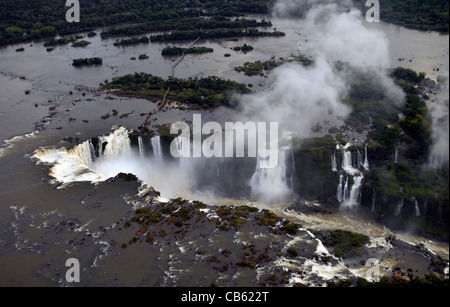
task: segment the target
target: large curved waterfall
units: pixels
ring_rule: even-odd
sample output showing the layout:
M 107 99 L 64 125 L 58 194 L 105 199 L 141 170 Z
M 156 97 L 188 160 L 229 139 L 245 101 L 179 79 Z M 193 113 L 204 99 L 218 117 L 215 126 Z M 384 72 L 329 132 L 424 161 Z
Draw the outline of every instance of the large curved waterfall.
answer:
M 123 127 L 117 129 L 110 134 L 91 140 L 86 141 L 70 149 L 47 149 L 38 151 L 32 156 L 40 162 L 52 165 L 50 173 L 54 180 L 64 185 L 75 182 L 87 182 L 98 183 L 114 177 L 121 173 L 133 173 L 142 181 L 164 192 L 166 197 L 173 197 L 184 196 L 190 188 L 191 181 L 189 177 L 189 173 L 170 163 L 163 164 L 161 145 L 159 136 L 152 140 L 153 151 L 146 151 L 143 138 L 138 138 L 138 148 L 133 148 L 130 140 L 128 131 Z
M 47 149 L 38 151 L 32 156 L 40 162 L 51 165 L 51 175 L 56 181 L 65 185 L 74 182 L 86 182 L 98 183 L 114 177 L 121 173 L 132 173 L 145 183 L 161 192 L 163 197 L 167 198 L 186 197 L 201 197 L 202 193 L 221 197 L 245 197 L 252 198 L 264 203 L 270 203 L 276 201 L 281 201 L 291 194 L 294 164 L 292 146 L 285 146 L 278 151 L 278 163 L 276 167 L 269 169 L 259 167 L 260 158 L 238 159 L 222 159 L 190 158 L 190 151 L 192 147 L 188 139 L 176 138 L 169 144 L 163 145 L 161 136 L 147 137 L 138 136 L 136 144 L 132 145 L 128 131 L 124 128 L 118 128 L 110 134 L 86 141 L 70 149 Z

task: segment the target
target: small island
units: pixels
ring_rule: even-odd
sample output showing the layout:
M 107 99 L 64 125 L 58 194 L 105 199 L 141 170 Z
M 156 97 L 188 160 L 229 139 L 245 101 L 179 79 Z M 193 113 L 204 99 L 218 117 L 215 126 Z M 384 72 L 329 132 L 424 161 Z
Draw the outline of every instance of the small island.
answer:
M 238 52 L 240 51 L 245 52 L 243 53 L 249 52 L 254 50 L 254 47 L 246 44 L 242 45 L 244 46 L 237 46 L 233 48 L 233 50 Z
M 92 43 L 84 40 L 82 40 L 77 42 L 76 42 L 72 44 L 72 47 L 76 48 L 79 47 L 85 47 L 90 44 Z
M 102 65 L 103 63 L 102 59 L 98 57 L 93 57 L 95 58 L 86 58 L 74 59 L 72 65 L 76 67 L 85 66 L 98 65 Z

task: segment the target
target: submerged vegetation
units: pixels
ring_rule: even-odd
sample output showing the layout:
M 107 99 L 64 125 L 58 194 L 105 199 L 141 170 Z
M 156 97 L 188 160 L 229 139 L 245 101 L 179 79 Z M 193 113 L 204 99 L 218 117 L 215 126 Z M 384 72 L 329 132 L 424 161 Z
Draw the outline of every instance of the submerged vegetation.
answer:
M 180 31 L 174 31 L 170 33 L 166 34 L 162 34 L 154 35 L 150 36 L 150 40 L 153 42 L 167 41 L 186 40 L 191 40 L 199 38 L 202 39 L 230 38 L 237 37 L 284 37 L 286 34 L 283 32 L 277 31 L 269 32 L 251 28 L 246 30 L 239 29 L 217 30 L 202 30 Z
M 148 37 L 144 36 L 142 37 L 135 37 L 128 39 L 123 39 L 119 40 L 114 43 L 114 46 L 127 46 L 141 44 L 148 44 L 150 41 Z
M 184 54 L 193 54 L 210 53 L 214 52 L 214 49 L 206 47 L 196 47 L 186 48 L 171 46 L 169 46 L 163 49 L 161 54 L 164 56 L 180 56 Z
M 53 39 L 44 43 L 44 47 L 47 47 L 61 45 L 66 45 L 70 43 L 74 43 L 76 40 L 76 38 L 72 36 L 73 37 L 64 37 L 57 39 Z

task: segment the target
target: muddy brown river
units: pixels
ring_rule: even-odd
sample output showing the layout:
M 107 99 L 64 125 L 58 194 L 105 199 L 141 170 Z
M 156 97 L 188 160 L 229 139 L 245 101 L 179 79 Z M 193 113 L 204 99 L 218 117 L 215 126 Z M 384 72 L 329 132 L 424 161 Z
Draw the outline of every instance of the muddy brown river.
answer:
M 216 214 L 217 207 L 206 207 L 198 217 L 198 224 L 187 226 L 181 236 L 174 228 L 150 228 L 160 236 L 152 245 L 139 238 L 132 242 L 140 226 L 125 227 L 125 222 L 133 218 L 135 209 L 145 205 L 160 206 L 141 194 L 143 187 L 142 183 L 111 179 L 99 183 L 75 182 L 63 187 L 50 175 L 50 166 L 39 162 L 31 156 L 38 150 L 74 147 L 67 138 L 83 141 L 110 133 L 114 125 L 135 129 L 144 121 L 143 115 L 157 106 L 148 100 L 115 97 L 74 90 L 77 85 L 96 87 L 101 83 L 114 77 L 136 72 L 144 72 L 167 78 L 172 72 L 172 59 L 161 57 L 161 50 L 169 44 L 159 43 L 122 48 L 113 47 L 114 39 L 101 40 L 98 34 L 95 38 L 84 38 L 92 43 L 85 48 L 59 47 L 48 53 L 42 41 L 0 48 L 0 193 L 0 286 L 67 286 L 65 261 L 69 258 L 78 258 L 81 266 L 81 286 L 209 286 L 213 283 L 220 286 L 259 286 L 274 282 L 272 276 L 276 276 L 276 285 L 293 285 L 297 282 L 320 287 L 327 281 L 364 275 L 366 269 L 360 261 L 371 258 L 382 259 L 382 272 L 388 276 L 394 267 L 413 270 L 417 275 L 427 273 L 430 263 L 428 258 L 407 248 L 390 245 L 384 238 L 392 234 L 415 245 L 421 243 L 448 262 L 448 242 L 435 242 L 405 233 L 395 233 L 361 215 L 348 215 L 337 212 L 331 215 L 304 214 L 289 207 L 289 203 L 268 206 L 242 199 L 214 199 L 208 205 L 247 205 L 261 209 L 268 208 L 292 222 L 300 222 L 307 230 L 344 229 L 363 233 L 371 237 L 371 243 L 360 258 L 346 261 L 335 257 L 328 263 L 314 260 L 313 254 L 328 255 L 319 241 L 304 228 L 295 236 L 273 232 L 281 226 L 269 228 L 258 224 L 255 213 L 250 214 L 246 223 L 238 230 L 222 231 L 216 226 L 222 221 Z M 238 43 L 224 40 L 201 41 L 196 45 L 214 48 L 214 54 L 188 55 L 176 69 L 175 76 L 181 78 L 215 75 L 254 85 L 256 90 L 268 89 L 275 81 L 270 77 L 249 77 L 234 71 L 234 67 L 253 61 L 284 57 L 301 52 L 308 55 L 308 38 L 299 21 L 272 19 L 275 28 L 288 34 L 283 38 L 265 38 L 239 39 L 239 46 L 245 43 L 254 46 L 255 50 L 246 54 L 230 50 Z M 382 23 L 373 25 L 383 31 L 389 40 L 392 66 L 402 66 L 425 72 L 434 79 L 448 74 L 449 62 L 448 35 L 411 30 Z M 159 114 L 153 124 L 169 124 L 181 120 L 192 120 L 191 111 L 169 110 Z M 236 110 L 221 108 L 213 112 L 202 111 L 205 120 L 226 121 L 236 117 Z M 103 66 L 76 68 L 71 65 L 73 58 L 103 57 Z M 261 256 L 259 265 L 253 269 L 239 263 L 254 252 L 255 258 Z M 102 121 L 101 116 L 116 109 L 120 115 Z M 287 250 L 294 247 L 299 251 L 299 257 L 289 257 Z M 149 60 L 130 60 L 144 53 L 149 56 Z M 14 51 L 21 47 L 26 49 L 20 53 Z

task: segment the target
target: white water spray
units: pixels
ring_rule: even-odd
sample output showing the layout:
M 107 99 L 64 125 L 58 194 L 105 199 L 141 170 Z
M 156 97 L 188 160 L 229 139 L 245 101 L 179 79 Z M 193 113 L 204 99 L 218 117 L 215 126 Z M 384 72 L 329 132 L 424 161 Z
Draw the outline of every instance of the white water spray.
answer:
M 283 199 L 291 193 L 291 190 L 288 185 L 286 158 L 286 151 L 292 150 L 286 147 L 279 150 L 278 163 L 276 167 L 272 168 L 261 168 L 260 165 L 262 159 L 258 154 L 255 172 L 250 181 L 250 186 L 252 191 L 252 195 L 262 202 L 269 203 Z

